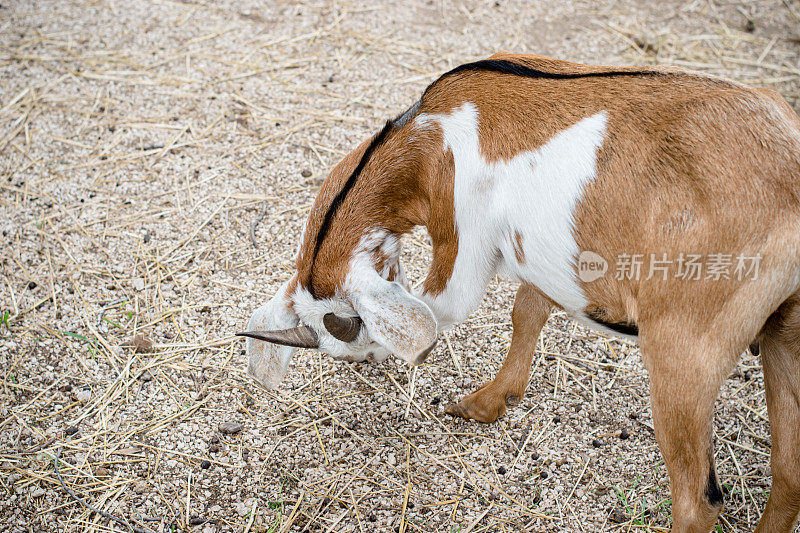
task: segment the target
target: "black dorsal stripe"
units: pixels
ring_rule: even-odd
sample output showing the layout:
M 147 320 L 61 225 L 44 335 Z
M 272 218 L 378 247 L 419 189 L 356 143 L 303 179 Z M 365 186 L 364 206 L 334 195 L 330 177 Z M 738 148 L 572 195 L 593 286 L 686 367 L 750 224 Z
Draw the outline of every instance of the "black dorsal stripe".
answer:
M 648 70 L 617 70 L 577 73 L 563 73 L 543 71 L 522 64 L 507 60 L 486 59 L 460 65 L 445 73 L 427 87 L 423 95 L 443 79 L 458 73 L 484 71 L 495 72 L 530 78 L 559 80 L 598 77 L 647 76 L 664 75 L 662 71 Z
M 630 71 L 626 70 L 579 73 L 561 73 L 541 71 L 513 61 L 503 60 L 486 59 L 460 65 L 445 73 L 427 87 L 423 93 L 422 100 L 431 89 L 442 80 L 452 75 L 464 72 L 477 72 L 484 71 L 501 73 L 530 78 L 549 79 L 557 80 L 562 79 L 573 79 L 594 77 L 637 76 L 661 75 L 660 71 Z M 387 121 L 382 130 L 373 138 L 358 164 L 330 205 L 321 225 L 316 237 L 309 277 L 308 290 L 314 297 L 313 274 L 316 258 L 326 235 L 329 231 L 334 217 L 349 192 L 354 186 L 361 172 L 375 149 L 382 144 L 397 120 L 401 127 L 410 120 L 409 112 L 415 115 L 421 104 L 420 100 L 406 112 L 391 121 Z
M 313 273 L 316 259 L 323 241 L 329 230 L 333 219 L 348 193 L 354 186 L 359 176 L 374 150 L 384 141 L 393 126 L 392 121 L 387 121 L 383 128 L 372 140 L 365 151 L 356 167 L 330 205 L 317 234 L 312 259 L 311 269 L 309 275 L 309 291 L 314 297 L 313 278 Z

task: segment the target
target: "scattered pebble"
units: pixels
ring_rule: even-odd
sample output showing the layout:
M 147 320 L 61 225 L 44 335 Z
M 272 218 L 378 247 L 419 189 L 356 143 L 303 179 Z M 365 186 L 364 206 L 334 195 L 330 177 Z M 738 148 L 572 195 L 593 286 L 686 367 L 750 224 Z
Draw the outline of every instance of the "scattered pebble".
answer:
M 504 466 L 500 466 L 497 470 L 498 475 L 502 475 L 506 474 L 507 470 Z
M 619 437 L 622 440 L 627 440 L 630 436 L 630 434 L 628 430 L 626 429 L 624 429 L 620 432 Z
M 614 508 L 609 515 L 608 520 L 613 523 L 619 524 L 623 523 L 628 522 L 629 518 L 623 512 L 618 509 Z
M 243 430 L 243 424 L 238 422 L 232 421 L 228 421 L 220 424 L 218 428 L 221 433 L 231 435 L 237 434 Z
M 596 438 L 592 440 L 592 443 L 591 443 L 593 447 L 598 448 L 602 446 L 602 441 L 599 439 Z
M 210 468 L 211 464 L 211 462 L 207 460 L 203 460 L 200 464 L 200 468 L 202 469 L 206 469 Z
M 312 174 L 311 170 L 307 169 L 303 169 L 301 172 L 301 176 L 304 177 L 308 178 L 308 177 L 312 176 Z
M 148 382 L 152 381 L 153 377 L 151 373 L 149 371 L 145 371 L 140 375 L 139 379 L 143 382 Z
M 136 482 L 133 489 L 135 493 L 140 494 L 144 493 L 147 490 L 148 486 L 146 482 L 142 481 L 137 481 L 139 482 Z
M 84 401 L 82 402 L 88 401 L 91 397 L 91 390 L 89 389 L 82 389 L 76 393 L 76 397 L 78 401 Z
M 138 333 L 132 338 L 131 344 L 134 348 L 134 351 L 138 353 L 146 353 L 151 351 L 154 345 L 154 341 L 147 335 L 143 333 Z
M 77 426 L 70 426 L 65 430 L 65 434 L 69 436 L 71 436 L 77 433 L 78 433 L 79 429 Z
M 110 471 L 104 466 L 98 466 L 94 471 L 95 476 L 98 477 L 107 477 L 110 475 Z

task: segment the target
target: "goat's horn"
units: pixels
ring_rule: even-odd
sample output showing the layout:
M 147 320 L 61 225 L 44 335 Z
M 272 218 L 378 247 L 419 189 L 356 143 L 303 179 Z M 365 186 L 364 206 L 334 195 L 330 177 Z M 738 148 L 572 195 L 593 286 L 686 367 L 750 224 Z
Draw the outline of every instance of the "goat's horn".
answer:
M 358 317 L 340 317 L 332 313 L 328 313 L 323 316 L 323 323 L 328 332 L 337 339 L 343 342 L 350 342 L 356 339 L 359 333 L 361 326 L 361 319 Z
M 237 336 L 243 336 L 277 344 L 301 348 L 318 348 L 319 344 L 316 332 L 308 326 L 303 325 L 293 328 L 281 330 L 267 331 L 252 331 L 236 333 Z

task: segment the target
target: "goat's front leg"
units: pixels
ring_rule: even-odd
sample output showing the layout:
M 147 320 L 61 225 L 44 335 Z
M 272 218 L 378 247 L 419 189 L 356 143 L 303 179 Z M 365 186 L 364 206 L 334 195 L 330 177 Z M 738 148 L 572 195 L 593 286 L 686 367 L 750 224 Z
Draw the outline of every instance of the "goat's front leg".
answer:
M 445 412 L 449 414 L 486 423 L 492 422 L 505 413 L 508 406 L 516 405 L 523 397 L 529 378 L 530 369 L 538 338 L 541 331 L 550 314 L 553 304 L 537 289 L 533 285 L 522 284 L 517 293 L 512 314 L 513 332 L 511 346 L 504 362 L 496 377 L 476 391 L 462 399 L 458 404 L 450 405 Z

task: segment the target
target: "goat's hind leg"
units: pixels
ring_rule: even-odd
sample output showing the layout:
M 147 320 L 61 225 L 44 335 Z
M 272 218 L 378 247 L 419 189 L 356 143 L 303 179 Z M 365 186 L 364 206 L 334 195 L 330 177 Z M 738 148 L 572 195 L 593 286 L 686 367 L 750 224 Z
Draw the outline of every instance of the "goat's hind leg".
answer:
M 713 455 L 712 430 L 714 403 L 721 385 L 736 357 L 725 354 L 717 346 L 703 346 L 698 339 L 690 339 L 661 327 L 643 328 L 640 338 L 641 348 L 651 383 L 651 402 L 655 434 L 669 474 L 672 499 L 673 532 L 688 533 L 708 533 L 715 523 L 722 507 L 722 492 L 716 474 Z
M 800 509 L 800 295 L 795 295 L 781 306 L 775 314 L 767 321 L 760 340 L 772 445 L 771 455 L 772 487 L 766 508 L 756 531 L 760 533 L 793 531 Z
M 553 305 L 537 288 L 524 284 L 518 289 L 512 314 L 513 332 L 511 346 L 504 362 L 496 377 L 476 391 L 462 399 L 458 404 L 450 405 L 445 411 L 449 414 L 486 423 L 492 422 L 506 412 L 507 406 L 514 405 L 522 399 L 528 382 L 532 360 L 540 333 L 549 316 Z

